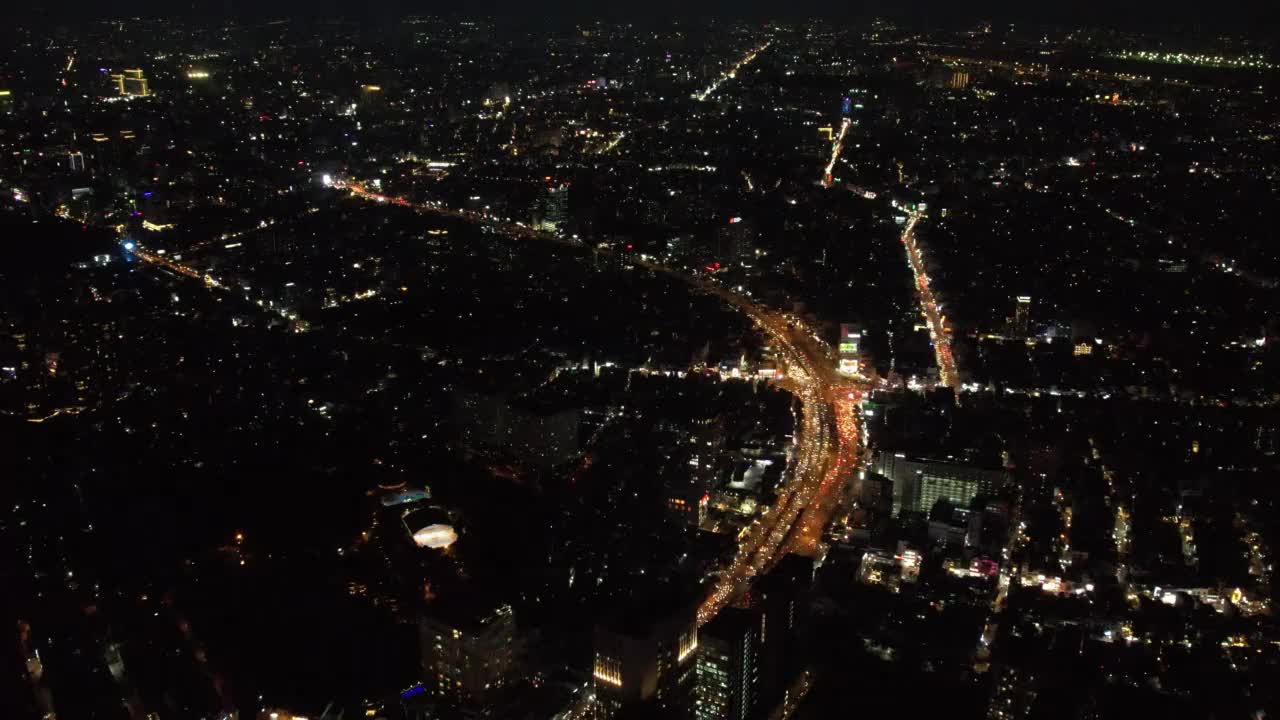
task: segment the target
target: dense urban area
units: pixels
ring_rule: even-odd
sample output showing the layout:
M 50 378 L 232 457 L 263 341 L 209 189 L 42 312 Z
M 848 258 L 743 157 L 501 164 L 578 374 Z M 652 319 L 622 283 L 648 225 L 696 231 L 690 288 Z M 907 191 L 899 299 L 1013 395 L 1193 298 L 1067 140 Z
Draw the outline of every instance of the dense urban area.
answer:
M 414 17 L 376 22 L 124 19 L 92 22 L 66 19 L 0 29 L 0 634 L 0 717 L 18 720 L 427 720 L 431 718 L 773 720 L 854 717 L 1262 719 L 1280 715 L 1280 646 L 1273 555 L 1280 533 L 1280 51 L 1267 36 L 1037 26 L 981 19 L 944 28 L 899 20 L 794 23 L 656 20 L 637 24 Z

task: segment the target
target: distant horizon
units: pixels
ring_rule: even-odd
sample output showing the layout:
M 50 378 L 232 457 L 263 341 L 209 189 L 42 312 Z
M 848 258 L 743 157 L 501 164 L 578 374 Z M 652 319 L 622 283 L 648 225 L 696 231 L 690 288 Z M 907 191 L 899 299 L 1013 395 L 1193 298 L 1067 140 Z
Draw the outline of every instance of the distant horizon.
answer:
M 22 24 L 72 24 L 76 22 L 149 17 L 157 19 L 332 20 L 384 23 L 415 16 L 472 17 L 556 25 L 596 21 L 659 25 L 685 21 L 798 22 L 808 19 L 842 22 L 865 21 L 880 17 L 914 27 L 929 28 L 962 28 L 982 21 L 1049 26 L 1075 26 L 1096 29 L 1161 32 L 1210 30 L 1256 35 L 1280 23 L 1280 7 L 1275 3 L 1239 1 L 1209 5 L 1181 1 L 1164 3 L 1147 0 L 1120 3 L 1031 4 L 997 0 L 975 3 L 952 3 L 935 0 L 871 1 L 854 6 L 811 2 L 792 2 L 783 6 L 756 2 L 648 3 L 638 6 L 616 4 L 605 8 L 585 0 L 568 0 L 534 5 L 505 0 L 468 4 L 464 11 L 454 4 L 392 0 L 372 6 L 357 6 L 336 2 L 301 2 L 297 0 L 196 0 L 182 4 L 145 0 L 128 0 L 110 5 L 73 0 L 56 8 L 38 5 L 18 8 L 15 19 Z

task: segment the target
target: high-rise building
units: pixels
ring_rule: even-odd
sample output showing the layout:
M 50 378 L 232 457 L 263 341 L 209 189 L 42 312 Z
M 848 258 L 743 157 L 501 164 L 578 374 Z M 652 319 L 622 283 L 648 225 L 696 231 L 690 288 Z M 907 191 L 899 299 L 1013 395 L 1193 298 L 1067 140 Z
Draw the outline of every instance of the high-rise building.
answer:
M 129 96 L 144 97 L 150 95 L 148 82 L 141 68 L 124 69 L 121 73 L 111 75 L 112 80 L 117 84 L 117 88 L 119 96 Z
M 904 512 L 928 513 L 937 501 L 944 499 L 956 507 L 966 507 L 978 495 L 992 495 L 1008 481 L 1007 471 L 951 461 L 908 457 L 905 453 L 879 451 L 872 471 L 890 478 L 893 488 L 893 511 L 896 516 Z
M 861 506 L 869 510 L 882 513 L 887 513 L 891 511 L 892 505 L 893 481 L 883 475 L 876 473 L 868 473 L 860 482 L 858 489 L 858 499 Z
M 699 640 L 694 605 L 664 594 L 650 595 L 641 593 L 633 596 L 633 606 L 596 627 L 593 671 L 595 694 L 595 719 L 600 720 L 623 717 L 682 717 L 692 708 L 697 653 Z
M 699 643 L 696 684 L 695 716 L 697 720 L 745 720 L 754 716 L 759 703 L 761 642 L 760 631 L 765 615 L 759 606 L 726 608 L 699 631 Z
M 419 622 L 422 657 L 423 686 L 436 702 L 448 708 L 481 705 L 495 691 L 505 686 L 514 676 L 516 668 L 516 630 L 512 608 L 508 605 L 489 606 L 453 601 L 448 604 L 432 603 Z
M 682 263 L 691 260 L 694 254 L 694 245 L 693 238 L 688 235 L 678 235 L 667 239 L 666 250 L 668 261 L 675 263 Z
M 949 87 L 952 89 L 964 89 L 968 87 L 970 79 L 969 73 L 961 70 L 956 70 L 952 72 L 949 83 Z
M 715 260 L 727 265 L 732 264 L 750 266 L 755 261 L 755 248 L 757 237 L 754 225 L 751 221 L 735 215 L 718 228 L 716 235 L 716 247 Z
M 68 162 L 71 172 L 76 173 L 84 172 L 85 168 L 85 159 L 83 153 L 79 151 L 73 151 L 68 154 Z
M 666 506 L 669 517 L 679 524 L 695 528 L 699 527 L 706 521 L 710 497 L 697 483 L 689 483 L 667 488 Z
M 840 325 L 839 360 L 838 370 L 843 375 L 858 375 L 860 371 L 860 341 L 862 332 L 860 327 L 854 324 L 845 323 Z
M 1017 296 L 1012 324 L 1012 329 L 1017 336 L 1024 337 L 1029 334 L 1030 326 L 1030 314 L 1032 299 L 1030 296 Z
M 811 589 L 814 575 L 814 565 L 812 559 L 790 553 L 781 559 L 772 570 L 758 578 L 750 593 L 750 601 L 758 605 L 762 613 L 759 634 L 760 647 L 760 703 L 762 707 L 775 707 L 799 671 L 800 634 L 803 595 Z
M 546 194 L 542 200 L 541 219 L 538 225 L 539 229 L 551 232 L 558 232 L 564 230 L 567 224 L 569 216 L 568 204 L 569 182 L 549 184 L 546 190 Z

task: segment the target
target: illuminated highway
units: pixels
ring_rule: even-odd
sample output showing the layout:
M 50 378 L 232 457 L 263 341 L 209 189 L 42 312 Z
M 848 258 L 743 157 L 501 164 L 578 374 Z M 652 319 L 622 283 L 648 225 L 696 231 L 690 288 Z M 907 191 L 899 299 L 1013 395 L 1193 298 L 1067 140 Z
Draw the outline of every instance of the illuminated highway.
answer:
M 182 277 L 201 281 L 208 289 L 231 293 L 235 288 L 207 272 L 203 272 L 167 254 L 162 250 L 153 252 L 129 241 L 125 246 L 126 250 L 135 257 L 150 265 L 162 268 Z M 246 292 L 243 296 L 244 300 L 287 320 L 293 321 L 298 319 L 298 315 L 285 306 L 266 306 L 261 299 L 253 301 L 247 293 L 247 288 L 242 289 Z M 208 242 L 198 244 L 202 247 Z
M 214 288 L 223 287 L 222 283 L 211 276 L 200 272 L 192 267 L 165 255 L 151 252 L 141 247 L 136 246 L 129 248 L 133 255 L 149 264 L 164 268 L 176 274 L 205 282 L 207 286 Z
M 823 187 L 830 187 L 833 181 L 832 172 L 842 150 L 845 137 L 851 125 L 851 120 L 848 118 L 844 118 L 839 132 L 832 141 L 832 150 L 830 159 L 823 171 L 820 181 Z
M 862 455 L 859 406 L 865 384 L 836 374 L 836 353 L 796 317 L 764 306 L 719 285 L 706 276 L 694 275 L 633 257 L 633 264 L 675 278 L 720 299 L 749 318 L 771 341 L 786 372 L 780 382 L 800 400 L 790 464 L 774 506 L 745 532 L 735 557 L 716 580 L 698 611 L 698 622 L 703 625 L 748 588 L 754 577 L 768 571 L 777 560 L 790 551 L 813 557 L 821 553 L 822 533 L 834 513 L 844 481 L 854 472 Z M 374 192 L 358 182 L 337 180 L 332 186 L 349 190 L 356 197 L 488 225 L 503 234 L 517 239 L 540 240 L 581 247 L 582 243 L 520 224 L 502 221 L 484 213 L 455 210 L 433 203 L 419 203 Z
M 951 345 L 951 335 L 945 324 L 945 318 L 933 294 L 922 254 L 914 234 L 914 229 L 922 216 L 918 213 L 912 213 L 900 238 L 906 250 L 909 265 L 913 273 L 917 297 L 933 343 L 941 385 L 954 389 L 958 401 L 960 389 L 960 384 Z
M 804 670 L 784 694 L 783 701 L 768 715 L 768 720 L 787 720 L 792 717 L 808 694 L 812 687 L 814 676 L 810 670 Z
M 717 294 L 746 315 L 770 338 L 786 368 L 784 384 L 801 401 L 790 465 L 776 502 L 765 516 L 749 527 L 734 558 L 718 579 L 698 612 L 699 623 L 705 623 L 747 589 L 754 577 L 765 572 L 790 549 L 815 554 L 841 482 L 838 474 L 841 468 L 853 465 L 855 458 L 840 455 L 844 444 L 837 439 L 834 361 L 828 348 L 784 314 L 761 307 L 735 294 L 720 290 Z M 810 529 L 806 536 L 793 535 L 801 526 Z M 817 508 L 805 515 L 806 508 Z
M 730 79 L 734 79 L 739 71 L 754 60 L 762 52 L 770 46 L 771 41 L 767 41 L 759 47 L 752 50 L 700 92 L 696 92 L 692 96 L 695 100 L 704 101 L 714 94 L 723 83 Z

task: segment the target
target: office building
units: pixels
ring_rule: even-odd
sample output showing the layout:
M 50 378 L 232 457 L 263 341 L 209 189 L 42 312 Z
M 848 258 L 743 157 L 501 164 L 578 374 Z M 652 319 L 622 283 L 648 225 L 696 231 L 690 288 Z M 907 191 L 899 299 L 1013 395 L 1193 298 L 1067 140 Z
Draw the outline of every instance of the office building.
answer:
M 431 602 L 419 623 L 422 658 L 423 686 L 431 697 L 442 706 L 456 708 L 481 706 L 496 691 L 507 685 L 516 674 L 517 644 L 513 611 L 509 605 L 487 605 L 482 602 L 464 601 L 455 598 Z
M 953 461 L 909 457 L 904 453 L 879 451 L 872 471 L 891 479 L 893 489 L 893 514 L 898 515 L 905 513 L 928 513 L 939 500 L 945 500 L 955 507 L 967 508 L 976 496 L 994 494 L 1008 481 L 1008 472 L 1003 469 L 992 469 Z
M 696 681 L 695 718 L 699 720 L 745 720 L 754 716 L 759 703 L 760 677 L 760 630 L 764 620 L 764 613 L 759 606 L 727 607 L 699 631 L 699 644 Z
M 952 89 L 964 89 L 968 87 L 970 80 L 970 76 L 968 72 L 957 70 L 952 72 L 949 83 L 949 87 Z
M 570 186 L 567 182 L 549 184 L 541 204 L 541 218 L 537 225 L 540 229 L 550 232 L 559 232 L 564 230 L 567 225 L 569 214 L 568 198 Z
M 1030 329 L 1030 314 L 1032 299 L 1030 296 L 1017 296 L 1012 323 L 1012 328 L 1013 332 L 1016 336 L 1023 337 L 1028 336 Z
M 80 173 L 85 171 L 85 159 L 83 153 L 79 151 L 73 151 L 68 154 L 68 163 L 70 171 L 74 173 Z
M 665 590 L 654 593 L 638 593 L 633 596 L 629 606 L 595 628 L 595 654 L 593 668 L 596 720 L 632 717 L 687 717 L 694 704 L 694 685 L 699 638 L 694 604 Z
M 738 216 L 733 216 L 717 229 L 715 261 L 728 265 L 752 266 L 755 259 L 755 246 L 758 240 L 754 224 L 750 221 Z

